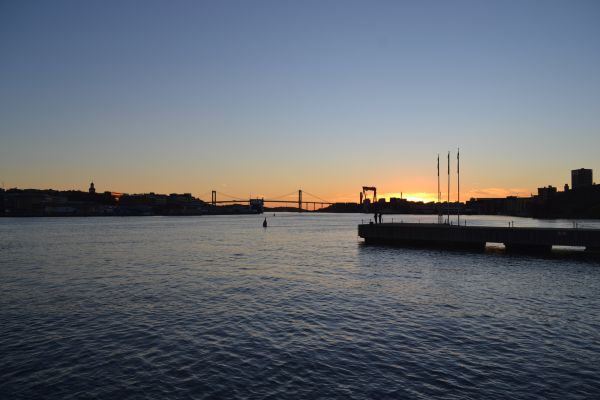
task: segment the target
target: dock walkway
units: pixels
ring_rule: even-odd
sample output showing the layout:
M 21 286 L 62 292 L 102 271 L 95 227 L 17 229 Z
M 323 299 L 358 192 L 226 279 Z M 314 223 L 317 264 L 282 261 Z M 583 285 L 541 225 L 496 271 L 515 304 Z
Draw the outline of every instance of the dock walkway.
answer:
M 558 246 L 569 246 L 584 247 L 590 251 L 600 251 L 600 229 L 560 228 L 518 227 L 465 226 L 425 223 L 384 223 L 380 224 L 362 224 L 358 226 L 358 233 L 360 237 L 364 238 L 366 243 L 381 243 L 399 245 L 412 245 L 433 247 L 456 248 L 483 249 L 487 243 L 503 243 L 508 250 L 523 251 L 550 251 L 553 245 Z

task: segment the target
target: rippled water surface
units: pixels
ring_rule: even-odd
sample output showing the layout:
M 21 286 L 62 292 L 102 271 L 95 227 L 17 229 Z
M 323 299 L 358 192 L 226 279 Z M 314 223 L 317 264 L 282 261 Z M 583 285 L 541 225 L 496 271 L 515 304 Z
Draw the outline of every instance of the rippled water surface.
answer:
M 0 399 L 154 398 L 275 399 L 528 398 L 598 398 L 600 394 L 600 261 L 582 256 L 557 255 L 545 258 L 509 255 L 493 250 L 482 254 L 364 246 L 358 238 L 356 225 L 368 215 L 269 214 L 269 228 L 261 228 L 263 216 L 13 219 L 0 219 Z M 494 219 L 490 223 L 505 224 L 507 219 Z M 523 224 L 539 224 L 530 220 L 518 220 Z

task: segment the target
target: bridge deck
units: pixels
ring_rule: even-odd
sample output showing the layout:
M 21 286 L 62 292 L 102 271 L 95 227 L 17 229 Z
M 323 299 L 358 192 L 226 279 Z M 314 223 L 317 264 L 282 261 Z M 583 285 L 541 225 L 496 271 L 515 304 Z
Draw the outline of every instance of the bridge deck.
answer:
M 484 248 L 486 243 L 503 243 L 508 249 L 531 250 L 550 250 L 553 245 L 584 247 L 588 250 L 600 250 L 600 230 L 594 229 L 537 228 L 533 227 L 515 227 L 461 226 L 441 224 L 390 223 L 381 224 L 362 224 L 358 226 L 358 234 L 368 243 L 410 244 L 446 247 L 461 247 Z

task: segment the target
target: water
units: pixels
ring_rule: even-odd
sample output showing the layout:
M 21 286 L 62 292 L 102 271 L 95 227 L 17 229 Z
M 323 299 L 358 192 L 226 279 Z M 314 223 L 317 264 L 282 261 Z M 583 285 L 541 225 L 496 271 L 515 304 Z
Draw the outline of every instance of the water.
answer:
M 598 398 L 600 389 L 600 262 L 580 255 L 540 257 L 506 255 L 501 251 L 470 253 L 365 246 L 357 236 L 356 224 L 369 215 L 268 214 L 269 228 L 262 229 L 262 216 L 15 219 L 0 219 L 0 399 L 235 399 L 348 399 L 451 398 L 514 399 L 547 398 Z M 469 224 L 496 224 L 572 226 L 572 221 L 544 222 L 501 217 L 484 219 L 470 217 Z M 429 217 L 393 216 L 399 219 L 425 222 Z

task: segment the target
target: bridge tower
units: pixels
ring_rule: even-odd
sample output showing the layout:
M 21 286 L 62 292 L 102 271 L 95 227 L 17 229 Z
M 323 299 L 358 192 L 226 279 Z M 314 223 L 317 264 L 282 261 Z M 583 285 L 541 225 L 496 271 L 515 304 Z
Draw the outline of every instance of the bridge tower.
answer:
M 216 204 L 217 199 L 216 192 L 217 191 L 213 190 L 211 196 L 211 202 L 214 207 Z
M 298 194 L 298 212 L 302 212 L 302 191 L 303 190 L 299 189 Z

